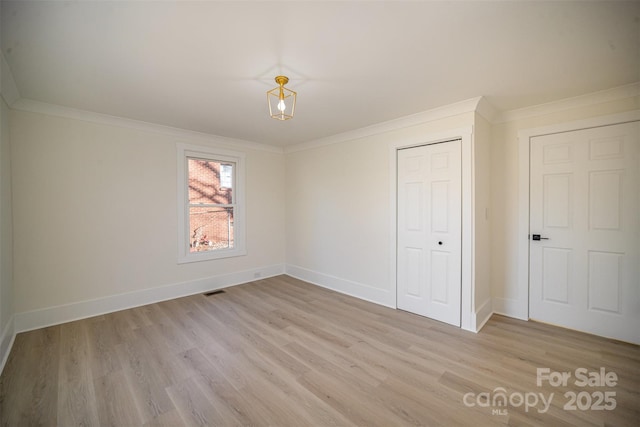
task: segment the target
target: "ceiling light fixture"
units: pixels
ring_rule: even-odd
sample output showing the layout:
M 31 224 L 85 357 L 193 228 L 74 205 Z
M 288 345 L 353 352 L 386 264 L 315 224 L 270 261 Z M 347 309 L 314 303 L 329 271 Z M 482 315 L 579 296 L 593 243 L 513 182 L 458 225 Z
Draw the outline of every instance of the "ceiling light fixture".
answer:
M 295 107 L 297 93 L 283 86 L 290 80 L 285 76 L 278 76 L 274 79 L 279 86 L 267 92 L 267 98 L 269 106 L 269 111 L 272 118 L 284 121 L 293 118 Z

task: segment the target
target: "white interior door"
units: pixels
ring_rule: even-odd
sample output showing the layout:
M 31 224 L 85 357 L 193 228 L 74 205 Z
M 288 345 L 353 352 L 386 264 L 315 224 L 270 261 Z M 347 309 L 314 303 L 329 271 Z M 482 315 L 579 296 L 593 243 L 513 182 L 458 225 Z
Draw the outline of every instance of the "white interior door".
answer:
M 456 140 L 443 143 L 427 145 L 398 151 L 397 274 L 397 302 L 398 308 L 454 325 L 460 326 L 461 300 L 461 140 Z
M 640 136 L 640 121 L 531 138 L 530 199 L 530 318 L 604 336 L 640 344 Z

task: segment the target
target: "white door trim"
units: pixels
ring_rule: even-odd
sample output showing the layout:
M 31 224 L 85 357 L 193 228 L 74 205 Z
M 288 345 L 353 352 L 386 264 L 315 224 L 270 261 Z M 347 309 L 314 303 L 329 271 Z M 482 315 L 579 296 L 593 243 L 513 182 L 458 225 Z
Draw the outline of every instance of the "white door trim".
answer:
M 390 204 L 391 208 L 390 223 L 391 238 L 390 265 L 390 281 L 393 292 L 393 304 L 397 309 L 397 185 L 397 151 L 400 149 L 457 139 L 461 139 L 462 171 L 461 181 L 462 185 L 462 254 L 461 261 L 462 269 L 461 282 L 461 328 L 476 332 L 475 315 L 473 308 L 473 235 L 473 204 L 474 184 L 472 178 L 473 152 L 472 143 L 473 127 L 469 126 L 438 133 L 427 134 L 423 136 L 404 139 L 393 142 L 389 145 L 390 173 Z
M 517 246 L 518 258 L 517 276 L 518 300 L 511 303 L 509 312 L 504 314 L 525 320 L 529 320 L 529 235 L 530 193 L 530 139 L 533 137 L 603 126 L 636 121 L 640 121 L 640 109 L 623 113 L 552 125 L 529 129 L 525 129 L 518 132 L 518 150 L 519 156 L 518 171 L 518 242 Z

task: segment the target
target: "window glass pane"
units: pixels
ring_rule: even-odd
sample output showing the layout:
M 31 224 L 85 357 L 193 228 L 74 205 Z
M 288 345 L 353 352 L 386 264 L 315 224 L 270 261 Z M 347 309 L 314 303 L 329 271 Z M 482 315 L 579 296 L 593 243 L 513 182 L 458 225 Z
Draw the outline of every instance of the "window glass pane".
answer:
M 233 163 L 193 158 L 188 158 L 189 204 L 232 204 L 232 189 Z
M 220 180 L 222 189 L 232 189 L 233 172 L 233 168 L 232 164 L 220 164 Z
M 190 239 L 190 252 L 197 252 L 224 249 L 229 249 L 234 247 L 234 227 L 233 208 L 229 207 L 189 207 Z

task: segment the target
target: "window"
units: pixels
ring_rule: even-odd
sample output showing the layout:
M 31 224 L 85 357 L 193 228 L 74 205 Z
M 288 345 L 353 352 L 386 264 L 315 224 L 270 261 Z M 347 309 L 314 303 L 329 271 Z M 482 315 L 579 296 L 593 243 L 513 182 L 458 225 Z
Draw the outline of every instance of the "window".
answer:
M 178 145 L 178 154 L 179 256 L 180 263 L 208 260 L 242 255 L 246 254 L 244 241 L 245 231 L 244 216 L 243 181 L 244 154 L 195 146 Z

